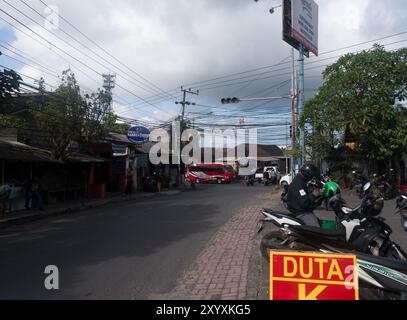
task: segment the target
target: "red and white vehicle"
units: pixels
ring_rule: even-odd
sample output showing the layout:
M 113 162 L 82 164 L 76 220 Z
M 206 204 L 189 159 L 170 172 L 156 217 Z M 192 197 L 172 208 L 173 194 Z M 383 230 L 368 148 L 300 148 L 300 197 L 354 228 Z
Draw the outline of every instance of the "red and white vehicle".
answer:
M 220 184 L 225 183 L 230 183 L 236 178 L 236 173 L 231 166 L 227 165 L 217 164 L 195 164 L 187 166 L 187 170 L 186 177 L 190 182 L 201 183 L 216 183 Z

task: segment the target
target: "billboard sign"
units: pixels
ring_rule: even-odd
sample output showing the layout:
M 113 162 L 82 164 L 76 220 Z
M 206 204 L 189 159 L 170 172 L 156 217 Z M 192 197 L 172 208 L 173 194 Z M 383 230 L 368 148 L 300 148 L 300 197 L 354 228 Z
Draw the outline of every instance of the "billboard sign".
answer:
M 318 6 L 315 1 L 311 0 L 292 0 L 292 37 L 302 44 L 306 48 L 317 56 L 318 56 L 318 16 L 319 10 Z
M 138 144 L 141 144 L 149 141 L 150 135 L 150 130 L 144 127 L 131 127 L 127 132 L 127 137 L 130 142 Z
M 318 21 L 319 9 L 317 4 L 312 0 L 283 0 L 283 40 L 299 51 L 301 43 L 304 47 L 305 54 L 308 58 L 310 51 L 317 55 L 318 55 L 318 32 L 319 28 Z
M 356 256 L 352 255 L 337 255 L 331 254 L 309 253 L 270 251 L 270 300 L 359 300 L 358 279 L 356 260 Z

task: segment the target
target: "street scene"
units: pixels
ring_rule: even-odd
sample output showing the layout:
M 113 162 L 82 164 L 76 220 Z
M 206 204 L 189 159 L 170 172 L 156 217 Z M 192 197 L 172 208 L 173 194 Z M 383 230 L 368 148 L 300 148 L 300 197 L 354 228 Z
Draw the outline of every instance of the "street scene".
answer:
M 163 301 L 152 312 L 156 317 L 172 316 L 193 317 L 199 310 L 163 303 L 179 301 L 227 301 L 223 310 L 208 306 L 211 315 L 253 315 L 256 301 L 335 300 L 407 300 L 407 10 L 403 1 L 265 0 L 211 1 L 90 0 L 78 3 L 61 0 L 0 0 L 0 301 L 21 300 L 96 300 Z

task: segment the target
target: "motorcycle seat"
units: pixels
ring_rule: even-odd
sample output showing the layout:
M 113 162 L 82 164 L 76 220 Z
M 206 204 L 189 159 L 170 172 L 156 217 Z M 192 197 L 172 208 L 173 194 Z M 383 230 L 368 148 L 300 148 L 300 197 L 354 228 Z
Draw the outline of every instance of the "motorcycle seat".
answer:
M 286 213 L 275 211 L 271 209 L 263 209 L 265 212 L 273 215 L 280 219 L 285 218 L 292 220 L 298 223 L 298 224 L 303 225 L 304 223 L 300 220 L 296 218 L 292 215 L 290 215 Z
M 300 225 L 302 226 L 299 226 L 291 227 L 302 233 L 321 237 L 333 240 L 346 241 L 346 231 L 344 230 L 330 229 L 324 229 L 316 227 L 308 226 Z
M 407 261 L 402 261 L 389 258 L 381 257 L 377 257 L 358 253 L 357 255 L 359 259 L 365 260 L 372 263 L 392 269 L 396 270 L 400 272 L 407 273 Z

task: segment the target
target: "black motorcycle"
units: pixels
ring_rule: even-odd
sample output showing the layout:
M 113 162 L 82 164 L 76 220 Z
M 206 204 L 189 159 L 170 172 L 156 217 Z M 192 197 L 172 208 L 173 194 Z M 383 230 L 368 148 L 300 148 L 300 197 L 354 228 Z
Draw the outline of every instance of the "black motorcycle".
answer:
M 254 176 L 247 176 L 245 182 L 246 186 L 251 187 L 249 186 L 254 186 L 255 181 Z
M 368 181 L 367 177 L 361 174 L 358 174 L 357 177 L 357 181 L 355 187 L 356 194 L 357 194 L 360 199 L 361 199 L 364 197 L 364 193 L 363 189 L 366 184 Z M 352 172 L 355 174 L 356 174 L 356 172 Z
M 394 186 L 392 179 L 387 175 L 383 175 L 381 178 L 380 187 L 379 185 L 379 190 L 384 200 L 390 200 L 395 198 L 396 196 L 396 189 Z
M 400 214 L 401 218 L 401 223 L 405 231 L 407 231 L 407 193 L 405 193 L 397 200 L 396 207 L 397 210 L 396 214 Z

